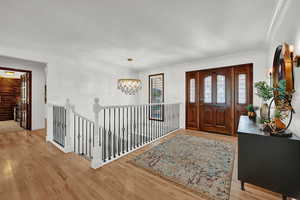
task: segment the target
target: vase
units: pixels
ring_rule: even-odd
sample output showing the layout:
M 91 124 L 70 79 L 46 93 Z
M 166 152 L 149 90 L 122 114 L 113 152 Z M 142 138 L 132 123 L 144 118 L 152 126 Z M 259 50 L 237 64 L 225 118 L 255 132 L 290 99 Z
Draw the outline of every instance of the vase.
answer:
M 269 116 L 268 115 L 269 107 L 267 103 L 265 102 L 263 102 L 260 108 L 260 118 L 264 120 L 268 120 Z
M 256 118 L 256 113 L 254 112 L 248 112 L 248 115 L 249 119 L 254 120 L 255 122 Z

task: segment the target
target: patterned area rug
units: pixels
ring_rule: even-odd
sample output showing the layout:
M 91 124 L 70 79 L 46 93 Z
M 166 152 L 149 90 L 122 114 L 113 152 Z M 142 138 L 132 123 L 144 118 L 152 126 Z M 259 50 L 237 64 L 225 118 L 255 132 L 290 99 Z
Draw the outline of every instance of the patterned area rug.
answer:
M 214 200 L 228 200 L 230 195 L 231 181 L 234 161 L 235 151 L 235 144 L 223 141 L 210 139 L 206 139 L 202 137 L 183 135 L 178 135 L 162 143 L 139 155 L 129 162 L 133 163 L 133 164 L 178 184 L 197 193 L 205 199 Z

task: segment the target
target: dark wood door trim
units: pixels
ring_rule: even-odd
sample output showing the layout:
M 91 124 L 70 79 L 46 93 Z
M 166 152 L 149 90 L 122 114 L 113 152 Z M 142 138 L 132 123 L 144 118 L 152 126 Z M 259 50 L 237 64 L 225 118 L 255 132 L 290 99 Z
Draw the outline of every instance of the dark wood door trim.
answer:
M 5 70 L 9 71 L 22 72 L 28 73 L 29 77 L 29 104 L 28 119 L 29 121 L 28 126 L 28 130 L 32 130 L 32 71 L 28 70 L 20 69 L 13 68 L 3 67 L 0 66 L 0 70 Z
M 253 103 L 253 63 L 248 63 L 244 64 L 229 66 L 224 66 L 222 67 L 190 71 L 186 72 L 186 86 L 185 84 L 186 92 L 185 91 L 186 98 L 185 102 L 186 104 L 186 109 L 185 113 L 186 115 L 186 120 L 185 124 L 187 129 L 201 130 L 200 121 L 201 115 L 200 117 L 200 112 L 197 112 L 197 116 L 195 120 L 198 122 L 198 126 L 191 126 L 191 125 L 189 117 L 189 112 L 190 106 L 188 101 L 189 95 L 189 85 L 188 80 L 189 82 L 190 77 L 196 77 L 196 85 L 200 84 L 199 76 L 200 72 L 207 72 L 216 70 L 220 70 L 224 69 L 229 70 L 231 71 L 229 72 L 231 76 L 230 83 L 232 87 L 231 94 L 230 99 L 231 97 L 231 110 L 230 117 L 232 122 L 231 127 L 231 135 L 236 135 L 236 121 L 238 120 L 239 116 L 237 113 L 236 107 L 235 107 L 237 99 L 236 100 L 237 91 L 236 84 L 236 80 L 235 71 L 241 69 L 245 71 L 244 68 L 247 68 L 247 76 L 249 76 L 247 82 L 248 87 L 249 85 L 247 92 L 248 96 L 250 99 L 248 104 Z M 196 104 L 198 109 L 196 110 L 199 110 L 199 101 L 200 87 L 196 87 Z
M 199 70 L 197 70 L 187 71 L 186 73 L 196 72 L 203 71 L 208 71 L 222 69 L 228 69 L 233 67 L 233 68 L 241 66 L 252 65 L 253 67 L 253 63 L 245 63 L 243 64 L 229 65 L 217 67 L 211 68 L 207 68 Z

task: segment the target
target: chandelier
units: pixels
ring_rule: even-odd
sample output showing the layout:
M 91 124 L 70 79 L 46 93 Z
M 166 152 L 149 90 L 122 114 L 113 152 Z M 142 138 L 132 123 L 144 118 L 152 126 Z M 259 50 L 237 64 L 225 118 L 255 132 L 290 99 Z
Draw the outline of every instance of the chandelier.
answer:
M 119 89 L 124 93 L 127 95 L 134 95 L 142 88 L 141 84 L 141 80 L 137 79 L 119 79 L 118 82 L 118 89 Z

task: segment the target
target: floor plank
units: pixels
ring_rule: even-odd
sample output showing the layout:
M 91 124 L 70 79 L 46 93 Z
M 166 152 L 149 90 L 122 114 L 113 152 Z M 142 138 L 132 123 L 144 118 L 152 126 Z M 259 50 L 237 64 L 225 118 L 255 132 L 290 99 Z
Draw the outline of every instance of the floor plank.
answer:
M 26 200 L 89 200 L 121 200 L 125 199 L 136 200 L 166 200 L 170 199 L 175 200 L 202 200 L 199 196 L 185 189 L 134 166 L 126 161 L 163 141 L 178 134 L 185 134 L 234 142 L 238 140 L 234 137 L 215 134 L 184 130 L 178 131 L 156 142 L 134 152 L 101 168 L 96 170 L 90 169 L 90 162 L 81 157 L 72 153 L 65 154 L 60 151 L 51 144 L 45 142 L 45 134 L 43 130 L 30 132 L 29 131 L 15 132 L 8 134 L 0 134 L 0 200 Z M 246 191 L 241 191 L 239 182 L 237 179 L 237 158 L 235 162 L 231 191 L 231 200 L 277 200 L 282 199 L 280 195 L 246 183 Z
M 25 130 L 20 126 L 20 123 L 13 120 L 8 120 L 10 121 L 0 121 L 0 134 L 5 134 L 13 132 L 21 131 Z

